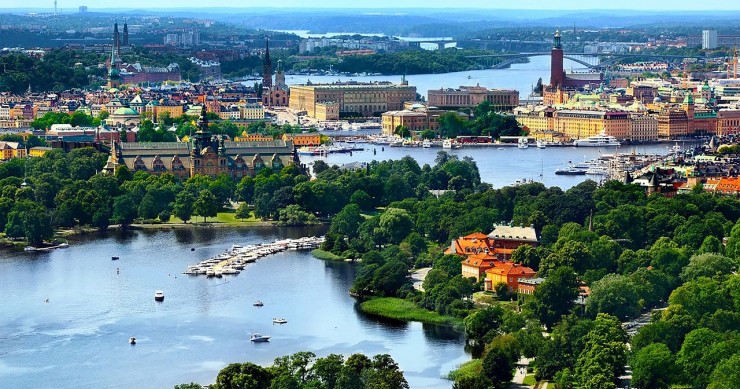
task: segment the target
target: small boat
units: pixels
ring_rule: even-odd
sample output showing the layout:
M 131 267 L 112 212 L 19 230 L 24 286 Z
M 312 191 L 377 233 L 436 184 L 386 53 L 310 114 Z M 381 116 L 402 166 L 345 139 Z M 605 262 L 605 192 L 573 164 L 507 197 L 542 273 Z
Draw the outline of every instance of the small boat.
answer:
M 537 148 L 542 149 L 546 148 L 546 144 L 545 141 L 539 140 L 536 143 Z
M 159 301 L 159 302 L 163 301 L 165 296 L 164 295 L 163 291 L 159 290 L 157 290 L 156 292 L 155 290 L 155 295 L 154 297 L 155 301 Z
M 62 249 L 70 247 L 69 246 L 69 244 L 65 242 L 60 244 L 56 247 L 58 248 L 62 248 Z
M 136 344 L 136 338 L 132 336 L 132 337 L 129 338 L 129 344 L 134 345 Z
M 505 150 L 505 148 L 503 147 L 499 147 L 496 149 L 501 150 Z
M 215 277 L 215 275 L 216 275 L 214 270 L 212 269 L 208 269 L 206 272 L 206 276 L 209 277 Z
M 195 248 L 191 248 L 190 251 L 195 251 Z
M 529 147 L 529 143 L 527 138 L 525 137 L 520 137 L 517 145 L 519 149 L 526 149 Z
M 442 144 L 442 148 L 445 149 L 452 149 L 453 144 L 452 140 L 448 139 L 445 139 Z
M 38 248 L 32 246 L 28 246 L 24 248 L 25 253 L 26 252 L 33 252 L 38 251 Z
M 426 139 L 422 142 L 422 147 L 425 148 L 431 148 L 432 146 L 432 142 L 430 140 Z
M 254 301 L 253 306 L 261 307 L 265 304 L 259 300 L 255 302 Z
M 273 318 L 272 320 L 274 324 L 286 324 L 287 322 L 287 320 L 283 318 Z
M 251 334 L 250 341 L 255 342 L 268 342 L 271 337 L 269 336 L 265 336 L 258 333 Z
M 111 260 L 117 260 L 120 258 L 117 256 L 113 256 L 112 255 Z

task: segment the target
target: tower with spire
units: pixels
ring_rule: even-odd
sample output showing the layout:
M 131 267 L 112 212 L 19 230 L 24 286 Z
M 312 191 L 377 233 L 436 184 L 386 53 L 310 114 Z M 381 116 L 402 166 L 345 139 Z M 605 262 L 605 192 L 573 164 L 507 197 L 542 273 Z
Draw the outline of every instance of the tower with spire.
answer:
M 121 80 L 120 73 L 118 67 L 120 63 L 120 59 L 117 55 L 117 46 L 114 38 L 114 43 L 111 50 L 110 65 L 108 75 L 108 88 L 119 88 L 121 84 Z M 117 33 L 117 23 L 114 28 L 114 32 Z
M 285 75 L 284 71 L 282 67 L 282 60 L 278 60 L 277 64 L 277 68 L 275 74 L 275 86 L 279 88 L 279 87 L 283 87 L 286 86 Z
M 123 46 L 128 46 L 129 44 L 129 35 L 127 22 L 125 22 L 123 28 Z
M 273 86 L 272 78 L 273 72 L 272 63 L 270 58 L 269 43 L 269 38 L 266 38 L 265 55 L 263 61 L 263 82 L 262 84 L 264 88 L 269 88 Z
M 113 38 L 113 44 L 114 50 L 116 55 L 120 55 L 120 35 L 117 21 L 114 25 Z

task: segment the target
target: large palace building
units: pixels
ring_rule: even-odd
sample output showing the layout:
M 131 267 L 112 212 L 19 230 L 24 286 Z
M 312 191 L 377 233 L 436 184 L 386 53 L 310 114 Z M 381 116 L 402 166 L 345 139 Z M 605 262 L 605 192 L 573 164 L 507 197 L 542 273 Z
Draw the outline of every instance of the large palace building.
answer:
M 180 178 L 187 178 L 199 174 L 210 176 L 215 176 L 225 173 L 236 179 L 248 176 L 254 176 L 264 168 L 270 168 L 277 171 L 286 166 L 300 163 L 292 141 L 288 140 L 241 142 L 226 141 L 223 137 L 210 134 L 204 106 L 199 121 L 199 129 L 191 138 L 190 142 L 115 142 L 112 147 L 110 156 L 105 170 L 112 173 L 117 166 L 126 165 L 131 171 L 144 171 L 153 174 L 171 173 Z
M 519 105 L 519 92 L 515 90 L 489 89 L 478 85 L 476 86 L 462 86 L 457 89 L 441 89 L 428 91 L 428 100 L 429 106 L 444 108 L 470 108 L 474 107 L 487 100 L 496 110 L 503 111 L 510 111 Z
M 305 111 L 308 116 L 321 120 L 335 120 L 341 117 L 367 117 L 378 116 L 384 112 L 403 109 L 404 102 L 416 100 L 416 87 L 410 85 L 404 80 L 400 85 L 387 82 L 361 83 L 353 82 L 326 84 L 311 84 L 291 86 L 289 107 L 294 110 Z

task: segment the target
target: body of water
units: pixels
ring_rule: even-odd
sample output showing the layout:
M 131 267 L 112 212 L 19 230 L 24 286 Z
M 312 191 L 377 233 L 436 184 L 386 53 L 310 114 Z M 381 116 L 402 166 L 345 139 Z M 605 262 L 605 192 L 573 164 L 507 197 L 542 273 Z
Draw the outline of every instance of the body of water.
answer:
M 388 352 L 399 364 L 413 388 L 450 388 L 450 383 L 441 377 L 467 359 L 462 335 L 448 328 L 383 321 L 360 314 L 348 292 L 355 275 L 354 264 L 322 262 L 303 252 L 290 251 L 261 259 L 237 275 L 216 279 L 181 275 L 187 266 L 222 252 L 234 244 L 249 244 L 323 233 L 321 228 L 306 229 L 266 228 L 236 229 L 203 229 L 126 232 L 71 241 L 71 248 L 43 254 L 0 253 L 0 388 L 170 388 L 182 382 L 213 383 L 219 370 L 231 362 L 252 362 L 269 366 L 276 357 L 306 350 L 322 356 L 335 352 L 347 356 L 358 351 L 370 355 Z M 251 344 L 248 336 L 256 331 L 273 337 L 269 343 Z M 154 302 L 153 294 L 159 288 L 167 295 L 163 303 Z M 272 317 L 285 317 L 287 325 L 272 325 Z M 130 335 L 138 338 L 135 346 L 128 345 Z M 251 306 L 258 299 L 264 302 L 264 308 Z M 110 259 L 113 255 L 121 257 L 117 262 Z
M 550 73 L 550 56 L 545 56 L 530 57 L 528 63 L 512 64 L 510 68 L 504 69 L 490 69 L 438 74 L 406 75 L 409 84 L 417 87 L 417 92 L 426 98 L 429 90 L 444 88 L 456 88 L 460 86 L 467 86 L 478 85 L 489 88 L 518 90 L 523 99 L 529 95 L 540 77 L 544 84 L 549 83 Z M 287 85 L 305 84 L 309 80 L 313 83 L 330 83 L 338 81 L 356 81 L 360 82 L 389 81 L 400 83 L 403 75 L 344 77 L 346 76 L 322 76 L 286 75 L 286 81 Z M 582 66 L 565 58 L 564 65 L 566 69 L 586 71 Z
M 494 147 L 476 147 L 448 150 L 443 150 L 459 158 L 470 157 L 477 163 L 482 181 L 490 184 L 496 189 L 526 180 L 542 182 L 546 187 L 557 186 L 566 190 L 588 179 L 599 181 L 602 176 L 572 176 L 556 175 L 555 171 L 562 168 L 567 168 L 570 163 L 574 164 L 606 155 L 617 153 L 668 154 L 670 144 L 644 145 L 601 148 L 583 147 L 549 147 L 541 150 L 533 145 L 526 149 L 508 146 L 501 149 Z M 400 147 L 393 147 L 368 144 L 359 144 L 365 151 L 356 151 L 349 154 L 330 154 L 326 156 L 300 156 L 302 163 L 310 164 L 320 159 L 331 165 L 340 165 L 352 162 L 371 162 L 375 160 L 398 160 L 408 155 L 415 159 L 422 167 L 425 163 L 434 166 L 437 155 L 442 149 L 438 148 Z

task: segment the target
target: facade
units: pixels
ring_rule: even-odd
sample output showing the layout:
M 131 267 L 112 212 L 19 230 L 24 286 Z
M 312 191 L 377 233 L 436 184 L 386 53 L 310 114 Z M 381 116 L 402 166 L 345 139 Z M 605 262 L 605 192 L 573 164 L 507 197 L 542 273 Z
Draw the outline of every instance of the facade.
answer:
M 718 46 L 718 35 L 717 30 L 703 30 L 702 35 L 702 49 L 706 50 L 709 49 L 716 49 Z
M 572 139 L 582 139 L 603 133 L 621 139 L 628 139 L 630 131 L 630 117 L 627 112 L 615 111 L 560 110 L 554 113 L 555 119 L 554 130 L 563 134 Z
M 256 103 L 250 103 L 243 105 L 239 106 L 240 114 L 240 119 L 245 120 L 265 120 L 265 115 L 264 106 L 260 104 Z
M 509 292 L 516 292 L 519 287 L 519 281 L 523 279 L 530 279 L 535 277 L 536 272 L 532 269 L 522 265 L 510 262 L 503 263 L 500 263 L 490 269 L 486 270 L 486 278 L 484 284 L 484 290 L 495 290 L 496 285 L 502 283 L 507 285 Z
M 718 122 L 717 127 L 717 135 L 723 136 L 740 133 L 740 110 L 721 110 L 717 112 L 717 118 Z
M 29 150 L 29 156 L 32 157 L 41 157 L 47 153 L 48 152 L 52 150 L 52 148 L 50 147 L 46 147 L 36 146 L 38 147 L 34 147 Z
M 487 100 L 496 110 L 503 111 L 510 111 L 519 105 L 519 92 L 514 90 L 488 89 L 478 85 L 474 86 L 462 86 L 458 89 L 450 89 L 428 90 L 428 102 L 430 106 L 442 108 L 449 108 L 474 107 Z
M 235 138 L 234 141 L 239 142 L 269 142 L 274 140 L 272 136 L 268 135 L 258 134 L 248 134 L 245 130 L 241 135 Z
M 285 141 L 290 141 L 296 146 L 317 146 L 321 144 L 321 135 L 318 133 L 304 133 L 300 134 L 284 134 L 282 138 Z
M 649 115 L 631 114 L 629 137 L 627 138 L 633 141 L 653 141 L 658 140 L 658 118 Z
M 658 136 L 662 139 L 671 139 L 688 136 L 689 131 L 689 120 L 686 111 L 678 109 L 667 109 L 660 112 L 658 116 Z
M 277 171 L 292 164 L 300 165 L 299 160 L 291 141 L 236 142 L 226 142 L 223 137 L 212 136 L 209 131 L 205 108 L 203 108 L 199 122 L 199 131 L 190 138 L 188 142 L 163 142 L 159 143 L 139 142 L 115 142 L 111 149 L 111 154 L 105 168 L 111 174 L 117 166 L 125 165 L 133 171 L 144 171 L 154 174 L 170 173 L 182 179 L 199 174 L 215 176 L 225 173 L 236 180 L 246 176 L 254 176 L 264 168 L 270 168 Z
M 363 83 L 353 82 L 326 84 L 311 84 L 291 86 L 290 91 L 289 108 L 298 111 L 305 111 L 308 116 L 318 119 L 321 115 L 321 111 L 328 111 L 329 103 L 336 104 L 340 117 L 368 117 L 377 116 L 384 112 L 403 109 L 403 102 L 416 100 L 416 87 L 410 86 L 404 81 L 401 85 L 388 82 Z M 320 104 L 328 104 L 324 107 L 319 107 Z M 330 116 L 328 113 L 323 116 Z
M 384 135 L 391 136 L 395 134 L 396 129 L 400 126 L 404 126 L 413 132 L 420 132 L 428 129 L 435 131 L 439 128 L 438 117 L 439 119 L 439 112 L 431 112 L 427 109 L 419 109 L 415 110 L 390 111 L 382 114 L 382 131 Z
M 536 234 L 536 230 L 531 226 L 519 226 L 495 225 L 493 231 L 487 235 L 490 240 L 491 240 L 493 249 L 502 254 L 504 254 L 507 260 L 510 256 L 511 252 L 522 245 L 529 245 L 533 247 L 538 246 L 538 238 Z
M 26 150 L 19 142 L 14 142 L 0 141 L 0 160 L 5 161 L 9 160 L 13 158 L 24 158 L 26 155 Z
M 271 86 L 267 87 L 263 87 L 262 94 L 262 102 L 264 106 L 273 107 L 287 107 L 289 104 L 290 89 L 287 85 L 285 79 L 285 74 L 282 68 L 282 61 L 279 59 L 275 77 L 275 81 L 273 85 L 272 80 L 272 74 L 269 74 Z M 271 72 L 271 63 L 269 66 L 265 65 L 265 69 L 269 68 Z M 269 60 L 269 56 L 267 56 L 265 60 Z M 262 75 L 267 79 L 268 75 Z

